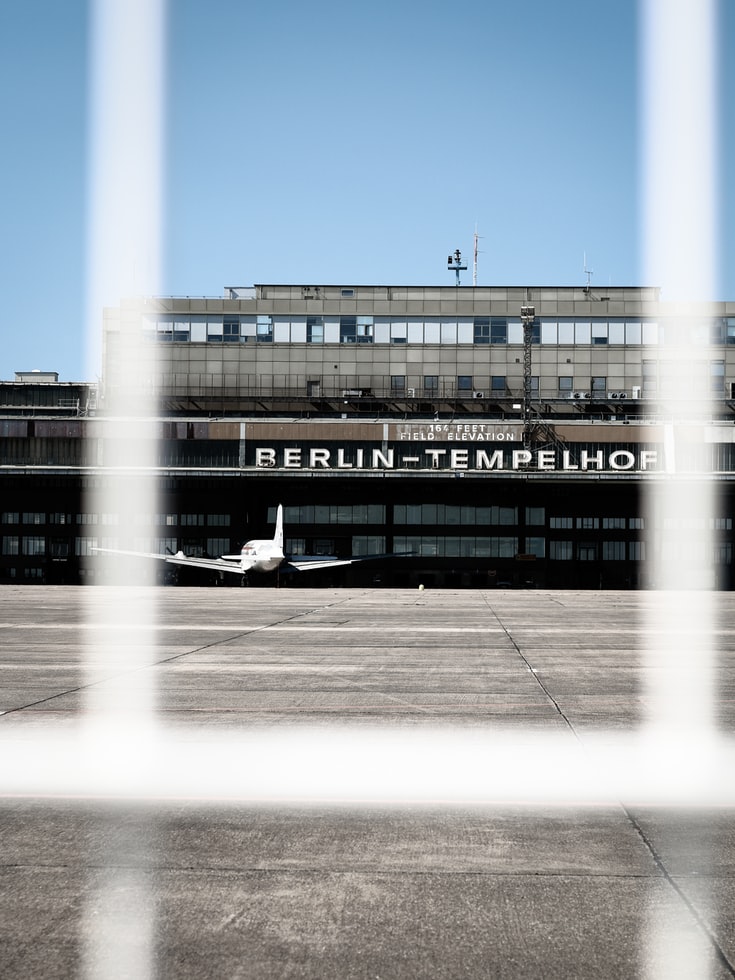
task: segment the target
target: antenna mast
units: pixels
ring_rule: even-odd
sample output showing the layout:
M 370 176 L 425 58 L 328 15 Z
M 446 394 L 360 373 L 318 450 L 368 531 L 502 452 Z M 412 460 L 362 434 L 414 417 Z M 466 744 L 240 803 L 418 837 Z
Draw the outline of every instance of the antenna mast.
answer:
M 478 240 L 479 238 L 476 224 L 474 235 L 474 247 L 473 270 L 473 287 L 477 287 L 477 278 L 478 256 Z
M 583 255 L 583 265 L 584 273 L 587 278 L 587 282 L 584 290 L 587 294 L 591 292 L 591 278 L 593 274 L 593 270 L 587 268 L 586 255 L 586 251 Z

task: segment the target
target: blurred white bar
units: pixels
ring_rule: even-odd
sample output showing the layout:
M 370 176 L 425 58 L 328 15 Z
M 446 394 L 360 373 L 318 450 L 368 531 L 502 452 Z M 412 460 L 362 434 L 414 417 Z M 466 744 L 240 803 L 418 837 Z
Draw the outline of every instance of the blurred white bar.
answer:
M 695 349 L 689 329 L 702 307 L 696 304 L 715 298 L 717 165 L 716 138 L 716 5 L 714 0 L 644 0 L 642 7 L 642 102 L 641 125 L 644 225 L 644 280 L 662 287 L 662 298 L 681 327 L 678 331 L 666 324 L 666 343 L 659 346 L 658 413 L 666 423 L 665 474 L 648 490 L 646 506 L 647 556 L 656 593 L 650 605 L 648 665 L 653 668 L 648 694 L 648 725 L 665 739 L 685 729 L 698 738 L 710 736 L 716 723 L 712 707 L 714 657 L 712 589 L 715 583 L 713 521 L 716 512 L 715 485 L 706 473 L 689 473 L 681 452 L 692 439 L 703 439 L 704 424 L 714 409 L 706 349 Z
M 694 806 L 713 804 L 716 787 L 731 783 L 732 769 L 718 740 L 714 695 L 716 654 L 713 591 L 715 586 L 714 519 L 717 512 L 714 481 L 708 473 L 695 473 L 686 453 L 693 441 L 704 440 L 704 426 L 714 409 L 707 349 L 694 346 L 692 329 L 706 302 L 715 299 L 717 166 L 716 135 L 716 0 L 642 0 L 642 101 L 641 126 L 644 226 L 644 280 L 660 288 L 678 327 L 665 326 L 665 342 L 658 347 L 658 414 L 665 424 L 665 470 L 658 482 L 648 486 L 645 515 L 647 557 L 655 590 L 649 603 L 644 666 L 649 679 L 645 699 L 647 710 L 640 763 L 649 769 L 651 781 L 673 799 L 677 789 Z M 648 980 L 706 980 L 712 953 L 698 929 L 682 924 L 671 910 L 651 906 L 648 924 Z M 701 844 L 700 865 L 706 866 L 708 856 Z M 697 763 L 702 767 L 699 781 L 695 774 Z
M 735 739 L 698 740 L 685 733 L 674 741 L 617 732 L 587 734 L 580 740 L 570 732 L 465 731 L 439 728 L 411 729 L 385 727 L 339 730 L 306 727 L 231 731 L 226 737 L 197 731 L 159 730 L 156 738 L 131 730 L 123 740 L 113 732 L 93 740 L 61 730 L 56 738 L 24 736 L 0 739 L 0 783 L 8 795 L 151 800 L 177 799 L 408 804 L 514 803 L 568 805 L 727 806 L 735 805 Z
M 94 0 L 91 6 L 90 125 L 90 215 L 88 232 L 87 329 L 90 377 L 100 373 L 103 307 L 159 292 L 162 188 L 162 144 L 164 131 L 165 0 Z M 107 554 L 95 557 L 95 586 L 84 590 L 89 625 L 82 752 L 76 762 L 89 781 L 89 792 L 98 794 L 115 774 L 116 757 L 123 746 L 133 743 L 139 748 L 139 766 L 155 730 L 154 671 L 146 670 L 155 655 L 155 591 L 141 586 L 153 584 L 154 570 L 146 565 L 135 567 Z M 136 548 L 136 537 L 148 529 L 157 510 L 154 467 L 157 449 L 155 344 L 146 341 L 134 308 L 123 315 L 115 350 L 105 352 L 114 369 L 103 378 L 101 411 L 87 444 L 88 483 L 84 511 L 98 520 L 93 526 L 99 547 Z M 109 855 L 111 866 L 90 891 L 85 914 L 87 940 L 83 958 L 84 976 L 98 980 L 128 976 L 144 979 L 154 975 L 152 940 L 154 925 L 146 881 L 140 869 L 148 844 L 144 834 Z M 89 765 L 100 745 L 106 747 L 106 765 Z M 114 870 L 121 865 L 129 868 L 121 878 Z

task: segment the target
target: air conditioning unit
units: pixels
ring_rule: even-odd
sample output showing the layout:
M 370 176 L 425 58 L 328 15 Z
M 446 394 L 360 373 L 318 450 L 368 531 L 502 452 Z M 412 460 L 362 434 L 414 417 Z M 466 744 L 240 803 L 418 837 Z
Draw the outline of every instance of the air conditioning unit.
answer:
M 621 400 L 627 398 L 627 393 L 624 391 L 613 391 L 608 393 L 608 398 L 612 400 Z
M 576 400 L 585 399 L 590 399 L 590 392 L 574 392 L 571 397 Z
M 415 389 L 414 387 L 411 387 L 407 388 L 407 397 L 415 397 Z
M 480 391 L 474 391 L 473 394 L 473 398 L 478 399 L 482 399 L 486 396 L 484 396 L 484 392 Z
M 636 400 L 640 400 L 641 396 L 641 386 L 632 386 L 632 398 Z

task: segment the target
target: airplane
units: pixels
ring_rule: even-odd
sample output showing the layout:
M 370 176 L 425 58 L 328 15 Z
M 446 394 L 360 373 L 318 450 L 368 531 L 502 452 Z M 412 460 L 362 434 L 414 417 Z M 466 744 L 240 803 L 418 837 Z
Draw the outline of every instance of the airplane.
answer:
M 390 557 L 385 555 L 364 556 L 342 559 L 331 556 L 288 557 L 284 554 L 283 509 L 279 503 L 277 510 L 275 530 L 273 539 L 253 539 L 244 544 L 239 555 L 224 555 L 217 559 L 189 556 L 180 551 L 174 554 L 147 553 L 95 547 L 94 552 L 155 559 L 176 565 L 194 567 L 246 577 L 249 572 L 267 573 L 278 569 L 283 565 L 290 570 L 309 571 L 340 566 L 377 558 Z

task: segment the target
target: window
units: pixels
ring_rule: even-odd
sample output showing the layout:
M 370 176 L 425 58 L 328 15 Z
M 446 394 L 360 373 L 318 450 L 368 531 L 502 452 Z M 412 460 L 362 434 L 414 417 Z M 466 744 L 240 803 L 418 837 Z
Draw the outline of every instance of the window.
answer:
M 404 392 L 406 386 L 405 382 L 406 382 L 405 376 L 392 375 L 390 383 L 392 393 Z
M 637 561 L 645 560 L 645 542 L 638 541 L 634 541 L 628 543 L 628 549 L 629 559 Z
M 474 344 L 490 344 L 490 317 L 476 317 L 474 320 Z
M 19 512 L 2 512 L 2 524 L 16 524 L 20 523 L 19 518 L 20 517 Z
M 71 523 L 72 515 L 68 513 L 61 513 L 57 512 L 49 515 L 49 523 L 54 524 L 66 525 Z
M 729 316 L 726 321 L 726 343 L 729 345 L 735 344 L 735 318 Z
M 306 337 L 307 343 L 324 343 L 324 331 L 323 318 L 318 316 L 307 316 L 306 325 Z
M 550 528 L 555 529 L 571 529 L 573 526 L 573 517 L 555 517 L 550 517 L 549 524 Z
M 602 546 L 602 556 L 603 560 L 621 561 L 625 559 L 626 544 L 625 541 L 603 541 Z
M 218 557 L 229 552 L 230 550 L 230 542 L 229 538 L 207 538 L 206 545 L 206 550 L 211 557 Z
M 373 318 L 370 316 L 340 316 L 340 343 L 373 343 Z
M 545 537 L 528 537 L 527 535 L 525 543 L 525 553 L 540 558 L 545 557 Z
M 180 523 L 183 526 L 204 526 L 204 514 L 181 514 Z
M 361 556 L 385 553 L 386 547 L 385 537 L 380 535 L 359 535 L 352 537 L 352 554 Z
M 207 514 L 207 526 L 230 526 L 230 514 Z
M 52 538 L 49 544 L 50 554 L 53 559 L 66 559 L 69 555 L 69 543 L 68 539 L 58 538 Z
M 2 555 L 11 556 L 17 556 L 19 553 L 19 536 L 15 535 L 10 536 L 2 536 Z
M 37 525 L 45 523 L 45 519 L 46 517 L 45 512 L 24 512 L 22 516 L 22 524 L 32 524 Z
M 491 390 L 494 392 L 505 392 L 507 387 L 506 382 L 506 376 L 491 376 Z
M 238 317 L 225 317 L 223 324 L 223 336 L 222 338 L 225 343 L 238 343 L 240 339 L 240 323 Z
M 595 517 L 576 517 L 576 528 L 588 530 L 599 528 L 599 518 Z
M 438 382 L 438 376 L 424 376 L 423 382 L 424 386 L 424 389 L 427 394 L 437 392 L 439 387 Z
M 578 545 L 578 552 L 577 556 L 579 561 L 595 561 L 597 558 L 597 545 L 593 542 L 580 542 Z
M 473 387 L 472 380 L 472 376 L 458 376 L 457 381 L 457 387 L 458 391 L 471 391 Z
M 594 392 L 601 392 L 606 391 L 607 387 L 607 377 L 596 376 L 598 377 L 593 376 L 591 379 L 591 390 Z
M 549 558 L 552 560 L 572 560 L 573 545 L 571 541 L 555 541 L 553 540 L 549 542 Z
M 710 362 L 710 389 L 713 394 L 724 394 L 725 386 L 725 360 L 714 360 Z
M 606 345 L 608 342 L 608 327 L 607 323 L 593 322 L 591 328 L 591 339 L 593 345 Z
M 269 315 L 258 315 L 256 319 L 256 342 L 269 343 L 273 341 L 273 328 L 272 317 Z
M 602 529 L 625 529 L 626 525 L 626 519 L 623 517 L 602 517 Z
M 40 556 L 45 555 L 46 549 L 46 539 L 42 536 L 24 536 L 22 543 L 22 554 L 29 556 Z
M 573 390 L 573 376 L 558 376 L 558 389 L 560 393 L 567 393 Z
M 207 342 L 223 342 L 223 321 L 219 320 L 220 321 L 207 321 Z
M 545 525 L 545 507 L 526 507 L 526 525 Z
M 642 360 L 642 374 L 643 396 L 649 396 L 655 395 L 657 390 L 657 363 L 653 360 Z
M 507 344 L 507 319 L 499 317 L 492 317 L 490 323 L 490 339 L 492 344 Z M 534 330 L 538 327 L 538 335 L 540 339 L 540 325 L 534 323 Z M 538 339 L 534 342 L 539 343 Z
M 354 288 L 341 288 L 341 296 L 344 298 L 350 298 L 354 297 L 355 293 Z
M 629 525 L 628 525 L 630 529 L 643 529 L 644 525 L 643 518 L 638 517 L 634 517 L 629 519 Z

